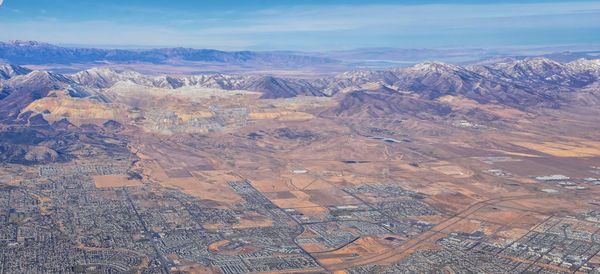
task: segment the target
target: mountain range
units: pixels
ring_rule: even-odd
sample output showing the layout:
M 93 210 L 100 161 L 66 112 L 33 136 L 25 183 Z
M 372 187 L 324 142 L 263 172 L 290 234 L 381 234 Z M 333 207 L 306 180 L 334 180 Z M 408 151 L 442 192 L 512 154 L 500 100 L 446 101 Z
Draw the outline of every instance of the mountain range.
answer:
M 230 52 L 208 49 L 174 48 L 144 49 L 131 50 L 123 49 L 80 48 L 72 47 L 62 47 L 46 43 L 33 41 L 12 41 L 10 42 L 0 42 L 0 59 L 8 63 L 17 64 L 42 65 L 47 64 L 61 65 L 78 64 L 88 64 L 119 63 L 123 64 L 134 63 L 163 64 L 207 64 L 211 63 L 257 67 L 266 65 L 271 67 L 292 68 L 321 65 L 334 64 L 340 61 L 324 57 L 311 56 L 301 53 L 271 52 L 235 51 Z
M 507 62 L 525 59 L 532 56 L 547 58 L 567 63 L 579 59 L 594 59 L 598 52 L 594 51 L 558 52 L 535 55 L 525 55 L 521 52 L 513 50 L 459 49 L 417 49 L 371 48 L 317 52 L 283 51 L 224 51 L 209 49 L 176 48 L 134 49 L 114 49 L 58 46 L 41 41 L 18 41 L 0 42 L 0 61 L 17 65 L 31 65 L 56 71 L 72 73 L 81 70 L 96 67 L 118 67 L 143 71 L 154 74 L 160 74 L 168 68 L 178 74 L 200 74 L 210 72 L 235 73 L 239 72 L 250 73 L 265 71 L 275 72 L 279 70 L 320 74 L 359 69 L 380 69 L 411 66 L 429 60 L 435 60 L 460 65 L 496 63 L 500 61 Z M 551 52 L 552 49 L 538 49 L 539 52 Z
M 189 87 L 209 88 L 227 90 L 244 90 L 260 92 L 263 99 L 287 98 L 299 96 L 332 96 L 363 90 L 365 85 L 376 85 L 384 88 L 377 88 L 381 93 L 397 95 L 407 94 L 426 100 L 434 100 L 447 95 L 464 97 L 480 103 L 494 103 L 517 107 L 540 105 L 558 108 L 566 94 L 579 91 L 598 83 L 600 76 L 600 60 L 590 60 L 582 59 L 567 63 L 560 63 L 546 58 L 533 58 L 505 63 L 465 67 L 437 62 L 425 62 L 411 67 L 383 70 L 351 71 L 328 77 L 302 79 L 271 76 L 270 75 L 210 74 L 187 76 L 158 76 L 146 75 L 132 71 L 103 68 L 94 68 L 66 75 L 45 71 L 34 71 L 15 65 L 5 65 L 0 68 L 2 110 L 4 114 L 13 114 L 31 101 L 43 97 L 51 90 L 66 89 L 72 97 L 85 97 L 111 87 L 120 82 L 128 82 L 147 87 L 170 89 Z

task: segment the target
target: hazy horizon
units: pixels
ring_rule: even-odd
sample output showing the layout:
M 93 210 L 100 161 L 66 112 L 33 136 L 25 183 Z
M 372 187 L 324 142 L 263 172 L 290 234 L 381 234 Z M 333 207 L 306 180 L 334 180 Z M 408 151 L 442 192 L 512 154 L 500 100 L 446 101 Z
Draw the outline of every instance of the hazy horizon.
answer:
M 229 52 L 243 51 L 262 52 L 284 52 L 314 54 L 320 54 L 350 52 L 364 52 L 380 50 L 397 51 L 429 51 L 433 52 L 437 51 L 442 52 L 477 51 L 502 54 L 507 55 L 537 55 L 567 52 L 577 53 L 578 52 L 595 52 L 600 51 L 600 44 L 584 45 L 565 45 L 543 46 L 522 46 L 489 48 L 483 47 L 462 48 L 456 47 L 430 48 L 425 47 L 419 48 L 385 47 L 362 47 L 334 50 L 336 49 L 324 50 L 280 49 L 233 49 L 186 46 L 152 45 L 107 45 L 89 44 L 67 43 L 54 43 L 46 41 L 36 40 L 0 40 L 0 43 L 27 42 L 42 43 L 65 48 L 70 48 L 116 50 L 147 50 L 160 49 L 181 48 L 199 50 L 211 50 Z

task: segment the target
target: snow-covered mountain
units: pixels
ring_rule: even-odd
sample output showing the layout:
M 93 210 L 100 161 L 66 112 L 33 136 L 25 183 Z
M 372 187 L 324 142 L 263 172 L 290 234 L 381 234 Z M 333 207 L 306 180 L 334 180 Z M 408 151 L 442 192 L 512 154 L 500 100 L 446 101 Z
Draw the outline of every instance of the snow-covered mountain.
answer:
M 132 71 L 106 68 L 94 68 L 69 75 L 65 75 L 43 71 L 32 71 L 22 67 L 11 65 L 0 66 L 0 96 L 2 113 L 6 115 L 14 115 L 18 110 L 32 101 L 47 95 L 50 90 L 67 90 L 72 97 L 84 97 L 97 94 L 119 83 L 131 83 L 152 88 L 175 89 L 186 87 L 210 88 L 228 90 L 248 90 L 262 93 L 261 98 L 267 99 L 284 98 L 299 96 L 338 96 L 358 91 L 373 90 L 358 97 L 354 96 L 346 101 L 348 105 L 355 105 L 363 99 L 385 102 L 386 95 L 378 96 L 378 92 L 391 90 L 396 94 L 410 94 L 412 99 L 435 100 L 446 95 L 459 96 L 484 104 L 489 103 L 502 104 L 513 107 L 524 108 L 535 105 L 559 107 L 564 94 L 580 91 L 588 91 L 597 89 L 600 76 L 600 60 L 577 60 L 566 64 L 543 58 L 529 59 L 466 67 L 437 62 L 427 62 L 404 68 L 377 70 L 350 71 L 333 76 L 316 79 L 302 79 L 279 77 L 268 75 L 208 74 L 188 76 L 151 76 Z M 444 110 L 434 105 L 423 104 L 433 109 Z M 393 99 L 389 102 L 405 102 L 406 100 Z
M 597 78 L 592 71 L 594 68 L 593 62 L 588 63 L 583 61 L 576 61 L 572 63 L 564 64 L 545 58 L 533 58 L 506 63 L 499 63 L 487 66 L 473 67 L 473 70 L 489 78 L 495 78 L 499 80 L 518 84 L 559 86 L 563 87 L 578 88 L 588 85 L 597 80 Z
M 317 96 L 324 96 L 319 91 L 317 87 L 312 86 L 312 82 L 305 80 L 301 80 L 287 79 L 271 76 L 239 75 L 212 74 L 188 76 L 148 76 L 133 71 L 117 70 L 106 68 L 95 68 L 83 71 L 68 76 L 71 80 L 84 86 L 100 89 L 109 88 L 117 83 L 122 81 L 131 82 L 139 85 L 158 88 L 175 89 L 183 87 L 189 87 L 210 88 L 228 90 L 244 90 L 255 91 L 263 93 L 263 98 L 287 98 L 300 95 Z
M 14 65 L 6 64 L 2 65 L 0 65 L 0 80 L 7 80 L 13 77 L 27 74 L 31 72 L 32 71 L 26 68 Z

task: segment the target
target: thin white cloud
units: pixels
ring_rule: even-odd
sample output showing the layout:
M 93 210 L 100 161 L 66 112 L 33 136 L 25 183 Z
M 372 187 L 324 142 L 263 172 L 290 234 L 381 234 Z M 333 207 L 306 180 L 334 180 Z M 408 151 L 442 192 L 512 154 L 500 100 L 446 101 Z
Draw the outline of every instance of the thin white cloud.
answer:
M 472 5 L 386 5 L 348 6 L 337 6 L 329 8 L 317 7 L 300 7 L 281 9 L 270 9 L 257 12 L 258 16 L 241 20 L 239 26 L 213 28 L 203 29 L 206 31 L 240 33 L 293 31 L 329 31 L 376 27 L 418 27 L 453 25 L 466 25 L 479 22 L 484 23 L 488 21 L 495 22 L 499 19 L 526 18 L 533 18 L 541 16 L 560 16 L 585 13 L 599 14 L 600 3 L 580 2 L 582 3 L 573 2 L 569 3 L 502 4 Z M 560 24 L 562 20 L 554 20 L 548 24 Z

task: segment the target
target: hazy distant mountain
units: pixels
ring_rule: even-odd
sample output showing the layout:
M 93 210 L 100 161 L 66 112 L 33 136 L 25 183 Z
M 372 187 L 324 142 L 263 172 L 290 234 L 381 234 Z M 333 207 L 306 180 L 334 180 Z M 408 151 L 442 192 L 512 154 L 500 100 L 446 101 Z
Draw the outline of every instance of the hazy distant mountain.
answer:
M 142 49 L 114 49 L 63 47 L 41 42 L 29 41 L 13 41 L 9 42 L 0 42 L 0 61 L 18 65 L 43 65 L 51 70 L 70 73 L 84 69 L 101 66 L 113 67 L 117 65 L 138 71 L 160 74 L 166 66 L 175 67 L 174 73 L 191 74 L 211 72 L 234 73 L 277 72 L 278 70 L 293 71 L 301 71 L 309 73 L 336 73 L 358 69 L 382 69 L 406 67 L 431 60 L 460 65 L 481 64 L 491 64 L 525 59 L 531 56 L 510 50 L 460 49 L 410 49 L 388 48 L 368 48 L 321 52 L 277 51 L 223 51 L 208 49 L 176 48 Z M 579 59 L 593 59 L 598 55 L 598 51 L 584 51 L 580 52 L 562 52 L 545 54 L 539 53 L 534 56 L 552 59 L 561 62 L 569 62 Z M 552 49 L 546 49 L 548 53 Z
M 343 61 L 351 66 L 360 67 L 405 67 L 429 60 L 434 60 L 451 63 L 465 63 L 478 61 L 500 56 L 506 56 L 502 53 L 481 49 L 409 49 L 387 48 L 363 48 L 359 49 L 345 50 L 324 52 L 321 56 L 325 56 Z
M 139 63 L 162 64 L 174 64 L 186 62 L 226 63 L 233 65 L 245 65 L 250 66 L 267 65 L 275 67 L 293 67 L 336 63 L 336 61 L 329 58 L 279 52 L 268 52 L 234 51 L 230 52 L 208 49 L 172 48 L 131 50 L 115 49 L 81 48 L 68 48 L 40 42 L 26 41 L 14 41 L 10 42 L 0 42 L 0 58 L 11 64 L 67 64 L 100 63 L 106 62 L 113 63 Z
M 558 52 L 546 54 L 541 55 L 540 57 L 551 59 L 560 62 L 565 63 L 575 61 L 580 59 L 584 59 L 591 60 L 598 58 L 600 55 L 600 51 L 594 51 L 572 52 L 568 51 Z
M 557 49 L 550 48 L 533 50 L 539 53 L 524 53 L 514 49 L 499 49 L 495 50 L 481 49 L 412 49 L 390 48 L 362 48 L 359 49 L 332 51 L 317 54 L 317 56 L 332 58 L 339 60 L 351 67 L 376 68 L 401 67 L 408 67 L 420 63 L 433 60 L 446 63 L 463 65 L 474 64 L 489 64 L 501 62 L 507 62 L 526 59 L 533 57 L 541 57 L 565 63 L 581 59 L 595 59 L 599 56 L 600 51 L 570 51 L 552 52 Z

